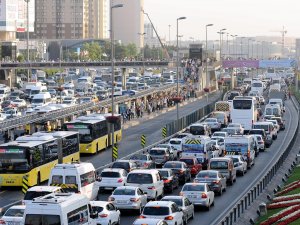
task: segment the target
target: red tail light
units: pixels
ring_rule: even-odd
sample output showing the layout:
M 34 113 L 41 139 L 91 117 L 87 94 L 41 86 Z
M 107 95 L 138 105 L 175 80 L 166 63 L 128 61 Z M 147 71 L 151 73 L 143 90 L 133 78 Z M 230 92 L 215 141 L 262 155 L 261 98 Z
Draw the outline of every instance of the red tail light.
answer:
M 165 220 L 173 220 L 175 218 L 172 216 L 169 216 L 165 217 Z
M 144 163 L 144 167 L 148 167 L 150 165 L 148 163 Z
M 147 216 L 142 216 L 142 215 L 138 217 L 141 219 L 147 218 L 145 217 Z
M 147 188 L 150 190 L 155 190 L 156 189 L 155 186 L 152 186 Z
M 120 179 L 119 178 L 117 182 L 119 183 L 122 183 L 123 181 L 123 179 L 121 178 Z
M 99 217 L 104 218 L 108 217 L 108 214 L 99 214 Z
M 137 202 L 141 199 L 137 198 L 130 198 L 130 201 L 133 202 Z
M 170 180 L 164 180 L 163 179 L 164 183 L 170 183 L 172 181 Z
M 202 193 L 201 198 L 207 198 L 207 194 L 206 193 Z
M 0 224 L 6 224 L 4 220 L 0 220 Z
M 217 181 L 213 181 L 213 183 L 218 184 L 221 182 L 218 180 Z

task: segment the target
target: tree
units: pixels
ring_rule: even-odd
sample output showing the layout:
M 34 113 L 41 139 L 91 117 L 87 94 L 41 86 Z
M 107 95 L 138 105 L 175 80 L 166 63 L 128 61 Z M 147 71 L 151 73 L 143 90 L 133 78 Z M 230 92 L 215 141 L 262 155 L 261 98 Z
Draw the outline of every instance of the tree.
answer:
M 100 60 L 101 60 L 102 52 L 101 46 L 97 43 L 96 42 L 92 42 L 90 43 L 86 43 L 83 45 L 83 49 L 82 50 L 87 53 L 85 57 L 85 58 L 93 61 Z
M 137 55 L 137 48 L 135 44 L 131 43 L 127 45 L 126 48 L 126 56 L 132 58 L 136 57 Z
M 20 62 L 24 62 L 25 58 L 24 55 L 20 54 L 17 56 L 17 61 Z

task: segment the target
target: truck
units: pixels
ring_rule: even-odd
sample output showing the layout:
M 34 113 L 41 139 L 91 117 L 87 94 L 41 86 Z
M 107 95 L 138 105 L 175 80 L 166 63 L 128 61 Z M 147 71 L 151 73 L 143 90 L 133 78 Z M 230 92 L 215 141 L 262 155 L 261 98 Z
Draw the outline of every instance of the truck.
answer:
M 214 150 L 210 137 L 206 136 L 199 135 L 192 135 L 184 138 L 182 142 L 182 157 L 194 157 L 202 164 L 202 168 L 207 168 L 207 165 L 210 158 L 216 157 L 220 156 L 217 154 L 220 153 L 216 150 Z
M 225 155 L 242 155 L 244 159 L 247 163 L 247 167 L 250 168 L 253 164 L 254 166 L 255 153 L 256 149 L 254 137 L 251 135 L 232 135 L 224 138 Z

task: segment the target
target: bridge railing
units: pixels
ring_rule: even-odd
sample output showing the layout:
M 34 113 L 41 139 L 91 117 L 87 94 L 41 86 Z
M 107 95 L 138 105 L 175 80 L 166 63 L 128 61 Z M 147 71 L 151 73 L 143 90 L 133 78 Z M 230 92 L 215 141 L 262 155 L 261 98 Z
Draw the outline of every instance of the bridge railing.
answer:
M 75 114 L 85 113 L 83 112 L 89 111 L 98 107 L 106 107 L 111 104 L 111 100 L 107 99 L 98 103 L 91 102 L 73 106 L 53 111 L 47 113 L 41 114 L 36 113 L 18 117 L 6 120 L 0 123 L 0 133 L 7 130 L 12 129 L 29 124 L 37 122 L 47 121 L 51 121 L 69 116 Z M 133 96 L 125 96 L 115 97 L 115 103 L 128 102 L 146 96 L 163 91 L 167 91 L 175 88 L 177 85 L 171 84 L 167 85 L 157 88 L 152 88 L 145 90 L 140 91 L 139 93 Z

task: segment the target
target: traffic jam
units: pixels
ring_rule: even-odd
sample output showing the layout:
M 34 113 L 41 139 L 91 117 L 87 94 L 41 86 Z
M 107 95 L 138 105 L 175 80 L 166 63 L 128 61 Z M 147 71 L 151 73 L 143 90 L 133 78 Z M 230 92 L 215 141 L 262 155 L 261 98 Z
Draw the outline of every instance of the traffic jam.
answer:
M 133 225 L 152 224 L 167 225 L 186 225 L 199 212 L 213 210 L 213 206 L 218 203 L 218 196 L 225 194 L 229 186 L 235 185 L 240 176 L 247 176 L 247 171 L 253 167 L 258 157 L 272 145 L 276 143 L 277 136 L 285 129 L 285 101 L 288 95 L 287 88 L 292 78 L 286 77 L 282 75 L 268 79 L 262 75 L 256 78 L 245 78 L 242 84 L 237 88 L 228 92 L 223 100 L 215 103 L 215 111 L 203 119 L 189 126 L 168 141 L 145 151 L 131 155 L 129 160 L 117 160 L 101 171 L 96 171 L 92 163 L 86 162 L 65 163 L 53 165 L 48 177 L 47 186 L 35 185 L 27 190 L 21 205 L 15 205 L 9 208 L 0 220 L 0 224 L 29 225 L 47 224 L 51 225 L 66 224 L 92 224 L 111 225 L 122 224 L 122 216 L 131 215 L 135 218 Z M 50 138 L 45 134 L 38 136 L 51 141 L 62 136 L 67 144 L 63 148 L 79 145 L 79 140 L 72 136 L 75 131 L 58 131 Z M 10 149 L 0 146 L 0 150 L 5 149 Z M 76 153 L 74 149 L 69 155 Z M 28 143 L 31 147 L 34 141 Z

